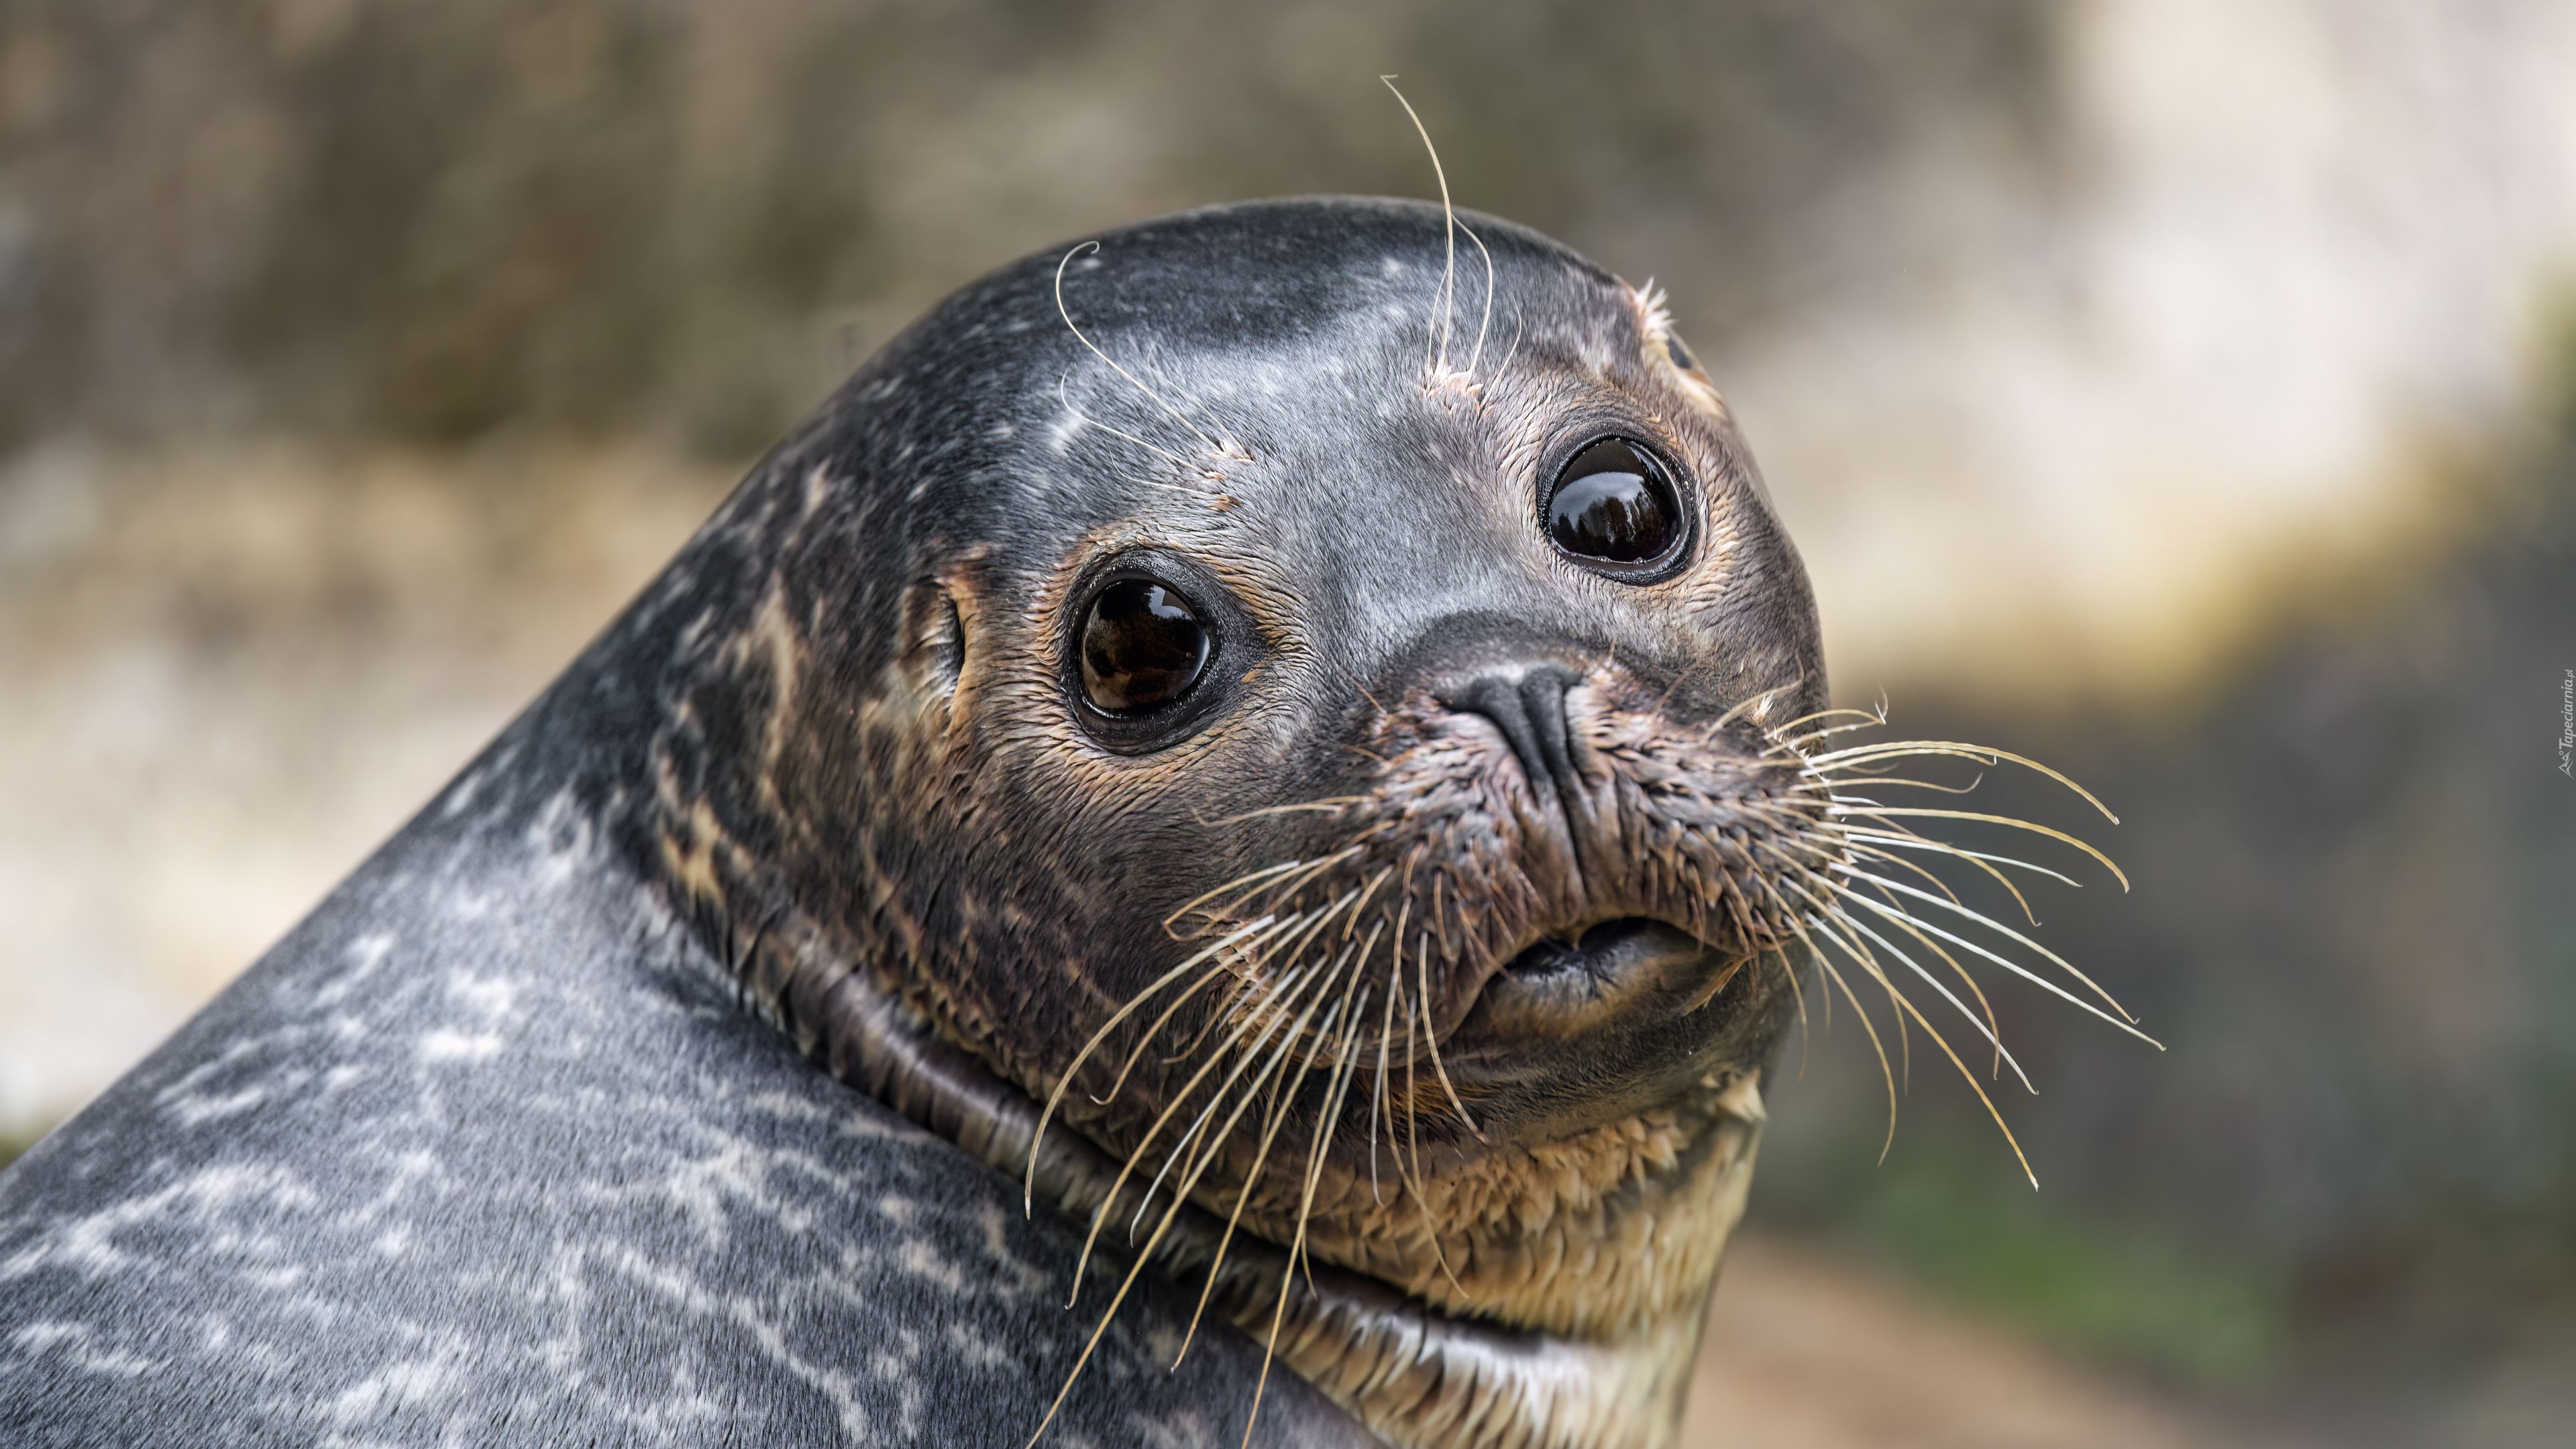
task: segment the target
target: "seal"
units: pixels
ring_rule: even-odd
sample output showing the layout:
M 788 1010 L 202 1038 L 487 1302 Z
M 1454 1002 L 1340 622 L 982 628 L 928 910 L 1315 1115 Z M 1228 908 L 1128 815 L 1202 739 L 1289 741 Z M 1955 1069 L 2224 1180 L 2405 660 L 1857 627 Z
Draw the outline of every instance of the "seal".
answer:
M 1897 981 L 1907 970 L 1992 1034 L 1922 962 L 2009 959 L 1911 859 L 2001 861 L 1911 834 L 1920 815 L 1848 784 L 1947 743 L 1837 746 L 1826 686 L 1812 592 L 1727 409 L 1651 294 L 1512 224 L 1413 203 L 1323 198 L 1199 210 L 1030 258 L 966 287 L 890 344 L 764 461 L 659 578 L 482 756 L 290 935 L 149 1059 L 0 1178 L 0 1415 L 12 1444 L 267 1442 L 1669 1444 L 1707 1295 L 1749 1185 L 1767 1071 L 1809 991 L 1856 971 L 1928 1032 Z

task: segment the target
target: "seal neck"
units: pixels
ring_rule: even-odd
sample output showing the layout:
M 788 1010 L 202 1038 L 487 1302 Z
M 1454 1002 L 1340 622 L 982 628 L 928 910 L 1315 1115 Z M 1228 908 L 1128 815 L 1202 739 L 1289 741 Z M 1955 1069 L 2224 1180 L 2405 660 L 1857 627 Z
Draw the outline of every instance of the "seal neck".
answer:
M 1211 1309 L 1276 1352 L 1282 1363 L 1348 1409 L 1391 1445 L 1515 1443 L 1542 1449 L 1605 1446 L 1651 1449 L 1672 1444 L 1701 1331 L 1703 1299 L 1607 1342 L 1556 1337 L 1445 1314 L 1377 1279 L 1308 1259 L 1294 1274 L 1280 1245 L 1227 1228 L 1218 1216 L 1188 1203 L 1150 1254 L 1152 1263 L 1187 1288 L 1205 1289 Z M 1031 1163 L 1039 1106 L 954 1043 L 801 910 L 781 905 L 764 914 L 758 926 L 726 928 L 724 962 L 741 994 L 837 1079 L 894 1109 L 996 1171 L 1028 1178 L 1032 1197 L 1082 1221 L 1101 1209 L 1118 1177 L 1118 1162 L 1074 1131 L 1049 1132 Z M 1728 1226 L 1740 1215 L 1763 1117 L 1757 1082 L 1748 1077 L 1729 1091 L 1728 1120 L 1708 1158 L 1705 1189 L 1729 1203 Z

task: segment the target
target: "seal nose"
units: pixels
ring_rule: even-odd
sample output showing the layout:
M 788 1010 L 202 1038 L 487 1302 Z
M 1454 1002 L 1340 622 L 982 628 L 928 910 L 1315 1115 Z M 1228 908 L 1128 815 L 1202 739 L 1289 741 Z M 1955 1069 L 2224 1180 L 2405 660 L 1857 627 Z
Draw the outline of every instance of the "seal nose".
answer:
M 1487 671 L 1440 693 L 1441 702 L 1455 712 L 1479 714 L 1493 723 L 1508 742 L 1533 790 L 1554 792 L 1573 816 L 1573 801 L 1580 798 L 1581 784 L 1564 699 L 1579 679 L 1574 670 L 1550 663 Z

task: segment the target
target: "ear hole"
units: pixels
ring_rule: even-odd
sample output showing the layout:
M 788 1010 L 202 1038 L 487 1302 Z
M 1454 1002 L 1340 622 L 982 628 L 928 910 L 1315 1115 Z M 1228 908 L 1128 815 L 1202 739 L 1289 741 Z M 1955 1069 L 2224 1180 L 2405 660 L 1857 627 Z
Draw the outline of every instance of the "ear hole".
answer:
M 926 695 L 948 695 L 956 689 L 965 658 L 966 642 L 960 610 L 948 589 L 935 580 L 919 580 L 910 588 L 905 603 L 905 642 L 901 664 L 914 690 Z
M 935 670 L 941 688 L 954 690 L 964 662 L 965 644 L 962 621 L 954 598 L 944 588 L 938 594 L 938 624 L 933 653 Z

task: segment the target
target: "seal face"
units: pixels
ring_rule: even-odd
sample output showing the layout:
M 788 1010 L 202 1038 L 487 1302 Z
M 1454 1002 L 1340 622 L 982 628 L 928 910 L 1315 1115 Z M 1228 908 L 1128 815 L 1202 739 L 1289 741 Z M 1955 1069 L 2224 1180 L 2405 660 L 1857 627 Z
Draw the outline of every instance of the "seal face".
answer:
M 675 569 L 655 609 L 695 616 L 652 747 L 658 866 L 764 1003 L 843 1073 L 889 1091 L 895 1036 L 934 1044 L 996 1164 L 1018 1171 L 1043 1102 L 1096 1164 L 1049 1175 L 1050 1195 L 1207 1283 L 1209 1298 L 1391 1439 L 1426 1443 L 1509 1421 L 1521 1442 L 1653 1442 L 1669 1433 L 1703 1298 L 1744 1193 L 1767 1064 L 1798 987 L 1776 956 L 1802 909 L 1781 881 L 1821 865 L 1820 806 L 1771 730 L 1821 708 L 1825 687 L 1812 594 L 1726 409 L 1650 299 L 1558 245 L 1503 222 L 1405 203 L 1321 199 L 1187 213 L 1025 261 L 957 294 L 891 345 L 764 465 Z M 1597 1385 L 1499 1367 L 1498 1346 L 1584 1355 Z M 1477 1344 L 1422 1389 L 1442 1350 L 1387 1348 L 1397 1319 L 1414 1338 Z M 1290 1268 L 1339 1270 L 1331 1291 L 1284 1284 Z

